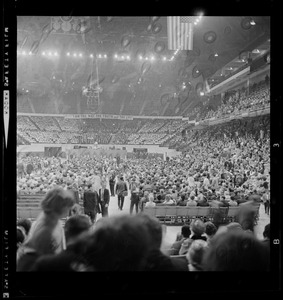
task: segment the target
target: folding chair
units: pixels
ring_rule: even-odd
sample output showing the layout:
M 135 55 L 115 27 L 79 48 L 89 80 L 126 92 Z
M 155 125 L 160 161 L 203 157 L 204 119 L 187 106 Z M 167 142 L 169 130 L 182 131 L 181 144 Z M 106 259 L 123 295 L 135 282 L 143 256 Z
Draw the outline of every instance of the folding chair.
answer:
M 229 207 L 227 215 L 227 218 L 228 222 L 233 222 L 237 221 L 237 216 L 239 211 L 239 207 Z
M 175 206 L 168 206 L 166 212 L 166 219 L 167 221 L 169 217 L 169 220 L 171 224 L 173 223 L 176 223 L 177 215 L 177 207 Z
M 162 221 L 162 219 L 165 224 L 166 216 L 167 206 L 157 206 L 156 209 L 156 213 L 155 217 L 157 218 L 161 221 Z
M 177 221 L 181 221 L 184 225 L 188 220 L 188 207 L 184 206 L 178 206 L 180 207 L 176 207 L 176 208 Z
M 143 213 L 144 212 L 146 214 L 151 215 L 149 216 L 154 216 L 155 218 L 156 212 L 156 207 L 144 207 Z
M 198 209 L 198 213 L 197 217 L 201 219 L 202 221 L 206 222 L 209 217 L 210 211 L 210 207 L 199 207 Z
M 188 221 L 190 221 L 198 216 L 198 213 L 199 207 L 195 206 L 196 207 L 191 206 L 189 207 L 188 208 L 188 212 L 187 217 L 188 215 Z

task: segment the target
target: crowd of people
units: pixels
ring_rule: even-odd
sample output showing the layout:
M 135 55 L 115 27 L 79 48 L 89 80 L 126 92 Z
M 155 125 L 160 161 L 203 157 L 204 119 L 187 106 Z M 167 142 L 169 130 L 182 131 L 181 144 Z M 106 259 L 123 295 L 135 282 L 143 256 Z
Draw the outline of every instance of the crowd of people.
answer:
M 98 193 L 101 186 L 101 179 L 106 182 L 106 186 L 110 188 L 110 179 L 114 177 L 117 184 L 123 176 L 131 193 L 136 194 L 134 202 L 139 202 L 139 209 L 142 209 L 144 203 L 148 201 L 151 193 L 154 197 L 153 202 L 159 205 L 166 204 L 164 196 L 170 197 L 171 205 L 188 205 L 197 201 L 197 205 L 209 205 L 213 201 L 221 201 L 221 205 L 237 205 L 249 199 L 250 195 L 256 195 L 260 198 L 269 199 L 269 184 L 270 180 L 269 167 L 270 163 L 269 136 L 265 121 L 260 121 L 265 131 L 262 135 L 257 122 L 253 127 L 249 122 L 245 129 L 242 123 L 229 124 L 210 127 L 195 132 L 182 155 L 165 161 L 159 158 L 145 159 L 131 159 L 123 160 L 119 165 L 116 158 L 81 156 L 65 159 L 58 157 L 49 158 L 29 156 L 18 159 L 18 180 L 17 187 L 18 193 L 26 194 L 45 193 L 51 188 L 58 184 L 67 189 L 72 189 L 77 191 L 81 200 L 86 189 L 93 189 Z
M 34 223 L 31 229 L 23 230 L 22 225 L 18 224 L 18 270 L 41 271 L 55 270 L 82 271 L 109 270 L 181 270 L 194 271 L 219 270 L 266 269 L 268 263 L 265 257 L 266 232 L 263 241 L 258 241 L 253 232 L 254 223 L 239 219 L 237 223 L 222 226 L 216 223 L 205 223 L 201 220 L 192 223 L 177 237 L 175 245 L 164 253 L 160 247 L 162 243 L 162 227 L 157 219 L 152 219 L 143 213 L 144 206 L 168 205 L 191 206 L 239 206 L 248 209 L 254 203 L 264 202 L 265 213 L 269 215 L 270 191 L 269 158 L 268 136 L 262 139 L 242 138 L 228 139 L 224 143 L 220 132 L 221 139 L 210 140 L 208 131 L 206 140 L 203 135 L 199 142 L 182 156 L 165 160 L 155 158 L 150 160 L 134 159 L 118 161 L 114 158 L 81 156 L 67 159 L 28 156 L 18 159 L 18 179 L 17 188 L 19 194 L 42 193 L 44 199 L 41 205 L 43 211 Z M 225 250 L 235 253 L 231 245 L 237 246 L 232 241 L 240 241 L 249 239 L 246 258 L 239 265 L 232 260 L 226 268 L 215 254 L 225 244 Z M 108 209 L 109 201 L 117 201 L 118 209 L 123 210 L 124 197 L 130 196 L 130 214 L 126 216 L 109 216 Z M 63 237 L 69 223 L 75 217 L 73 231 L 78 233 L 81 225 L 85 230 L 85 234 L 67 247 Z M 134 238 L 127 242 L 127 251 L 131 251 L 131 257 L 124 256 L 124 242 L 129 236 Z M 64 228 L 61 222 L 62 217 L 68 218 Z M 157 235 L 151 238 L 146 228 L 153 228 L 149 231 Z M 111 251 L 114 241 L 117 248 L 115 254 Z M 185 256 L 179 260 L 175 260 L 172 255 Z M 53 234 L 56 242 L 49 244 Z M 100 212 L 103 216 L 97 222 L 97 216 Z M 150 239 L 154 239 L 156 245 L 152 246 Z M 250 252 L 256 253 L 252 260 Z M 104 246 L 97 248 L 98 243 Z
M 190 120 L 194 120 L 198 121 L 213 118 L 219 118 L 224 117 L 228 115 L 242 113 L 251 110 L 263 109 L 270 106 L 270 85 L 269 80 L 264 80 L 257 83 L 255 83 L 250 87 L 243 87 L 240 89 L 227 91 L 221 101 L 221 103 L 214 103 L 213 105 L 214 99 L 203 102 L 196 105 L 193 109 L 189 111 L 186 115 Z
M 143 213 L 132 215 L 109 216 L 99 219 L 94 225 L 86 214 L 68 214 L 75 203 L 74 194 L 60 187 L 55 187 L 46 194 L 41 203 L 41 213 L 33 223 L 26 220 L 19 220 L 17 224 L 17 272 L 85 272 L 108 271 L 145 271 L 149 272 L 160 271 L 263 271 L 269 270 L 270 233 L 269 224 L 265 226 L 262 238 L 257 238 L 253 232 L 253 228 L 246 228 L 245 224 L 249 221 L 248 206 L 244 206 L 239 222 L 217 227 L 211 222 L 204 223 L 201 219 L 194 219 L 187 225 L 183 225 L 170 249 L 166 253 L 162 248 L 162 244 L 164 235 L 161 223 L 155 218 Z M 60 218 L 69 216 L 64 227 Z
M 254 218 L 253 204 L 264 203 L 266 216 L 270 214 L 270 117 L 268 115 L 251 119 L 234 120 L 228 123 L 180 133 L 184 127 L 180 121 L 169 122 L 157 121 L 152 127 L 141 121 L 135 129 L 138 136 L 163 134 L 171 139 L 172 144 L 182 150 L 182 155 L 165 159 L 153 156 L 146 159 L 83 155 L 79 156 L 57 157 L 46 157 L 19 154 L 17 164 L 17 195 L 42 194 L 41 213 L 32 224 L 27 220 L 19 220 L 17 227 L 17 267 L 19 271 L 64 271 L 112 271 L 124 270 L 167 271 L 184 270 L 189 271 L 264 270 L 268 269 L 269 262 L 267 258 L 269 227 L 265 228 L 262 241 L 253 234 Z M 158 220 L 145 214 L 143 208 L 161 205 L 228 207 L 238 205 L 242 214 L 235 222 L 225 225 L 214 222 L 197 219 L 183 226 L 174 243 L 169 249 L 162 249 L 163 229 Z M 115 201 L 119 210 L 123 210 L 125 197 L 129 197 L 130 203 L 129 215 L 113 216 L 109 215 L 108 209 L 110 201 Z M 22 130 L 35 130 L 36 124 L 29 119 L 19 123 Z M 236 257 L 230 261 L 225 257 L 218 257 L 219 249 Z M 122 127 L 124 136 L 130 137 L 131 128 L 127 127 L 125 121 Z M 49 129 L 64 125 L 49 120 Z M 112 130 L 103 125 L 106 133 Z M 175 138 L 170 136 L 170 132 L 177 133 Z M 62 218 L 68 219 L 63 226 Z M 172 256 L 181 256 L 180 260 Z M 96 218 L 99 213 L 102 217 Z

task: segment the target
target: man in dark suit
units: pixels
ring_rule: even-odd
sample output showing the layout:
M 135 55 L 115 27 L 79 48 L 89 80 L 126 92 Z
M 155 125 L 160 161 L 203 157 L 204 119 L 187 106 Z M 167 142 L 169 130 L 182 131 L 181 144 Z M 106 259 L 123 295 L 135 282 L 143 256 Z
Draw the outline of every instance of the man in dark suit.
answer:
M 87 216 L 88 214 L 93 224 L 96 220 L 97 213 L 101 213 L 100 210 L 100 208 L 98 202 L 98 193 L 94 190 L 90 189 L 92 188 L 92 186 L 90 183 L 88 186 L 88 190 L 84 192 L 83 198 L 84 212 Z
M 123 210 L 123 207 L 125 195 L 124 193 L 128 191 L 128 189 L 126 183 L 125 183 L 123 178 L 122 175 L 119 179 L 118 183 L 116 185 L 116 191 L 115 191 L 118 197 L 118 208 L 121 210 Z
M 111 194 L 112 197 L 115 196 L 114 185 L 115 187 L 115 176 L 116 175 L 112 174 L 109 180 L 109 182 Z
M 103 181 L 101 183 L 101 189 L 99 189 L 99 193 L 98 202 L 100 206 L 100 210 L 102 214 L 102 217 L 107 217 L 108 215 L 108 208 L 110 199 L 110 195 L 109 191 L 106 187 L 106 183 L 107 182 Z

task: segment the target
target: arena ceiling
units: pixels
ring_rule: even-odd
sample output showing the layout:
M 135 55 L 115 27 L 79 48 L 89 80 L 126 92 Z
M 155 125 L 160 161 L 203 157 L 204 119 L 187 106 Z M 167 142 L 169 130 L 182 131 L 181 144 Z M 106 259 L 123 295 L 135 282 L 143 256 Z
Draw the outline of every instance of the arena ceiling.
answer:
M 183 50 L 176 52 L 168 49 L 167 28 L 167 17 L 73 17 L 19 16 L 17 22 L 17 73 L 18 111 L 23 107 L 37 113 L 76 113 L 97 112 L 115 114 L 152 115 L 173 115 L 180 114 L 190 104 L 205 100 L 199 93 L 205 89 L 205 80 L 220 80 L 219 71 L 233 62 L 233 69 L 241 66 L 244 53 L 252 52 L 257 55 L 254 49 L 266 43 L 270 38 L 270 17 L 211 17 L 203 16 L 198 24 L 194 26 L 193 50 Z M 87 87 L 92 87 L 94 92 L 87 91 Z M 96 105 L 98 94 L 100 106 Z

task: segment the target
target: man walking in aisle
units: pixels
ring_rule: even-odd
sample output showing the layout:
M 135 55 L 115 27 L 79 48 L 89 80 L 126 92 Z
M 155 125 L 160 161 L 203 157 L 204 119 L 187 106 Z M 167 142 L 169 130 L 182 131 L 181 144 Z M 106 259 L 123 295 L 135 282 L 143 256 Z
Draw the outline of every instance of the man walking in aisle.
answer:
M 116 192 L 115 190 L 117 197 L 118 195 L 118 208 L 121 210 L 123 210 L 124 200 L 125 196 L 127 196 L 128 191 L 126 183 L 124 181 L 123 177 L 120 177 L 116 186 Z
M 108 208 L 110 199 L 110 195 L 109 191 L 106 187 L 106 183 L 107 182 L 103 181 L 101 183 L 101 189 L 99 189 L 99 194 L 98 201 L 100 208 L 101 214 L 102 212 L 102 217 L 107 217 L 108 215 Z

